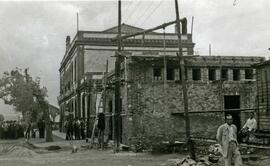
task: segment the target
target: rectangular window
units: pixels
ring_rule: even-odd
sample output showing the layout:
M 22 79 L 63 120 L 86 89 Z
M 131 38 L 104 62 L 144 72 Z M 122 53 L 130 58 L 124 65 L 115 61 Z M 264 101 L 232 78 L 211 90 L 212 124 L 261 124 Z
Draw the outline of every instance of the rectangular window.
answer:
M 154 68 L 153 70 L 153 74 L 154 80 L 161 80 L 162 76 L 161 78 L 161 68 Z
M 212 80 L 216 80 L 216 69 L 208 69 L 208 72 L 209 80 L 214 81 Z
M 240 70 L 238 69 L 233 69 L 233 80 L 235 81 L 239 81 L 240 79 Z
M 221 80 L 228 80 L 228 69 L 221 69 Z
M 201 70 L 199 69 L 192 69 L 192 78 L 194 81 L 201 80 Z
M 245 79 L 253 79 L 253 69 L 245 69 Z
M 175 73 L 173 68 L 167 68 L 167 80 L 174 80 L 175 78 L 174 79 Z

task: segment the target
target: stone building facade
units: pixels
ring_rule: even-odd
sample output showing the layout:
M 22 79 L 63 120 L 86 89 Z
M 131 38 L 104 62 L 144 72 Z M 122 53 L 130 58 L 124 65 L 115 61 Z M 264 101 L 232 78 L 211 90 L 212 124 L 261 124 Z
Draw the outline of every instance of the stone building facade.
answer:
M 254 66 L 256 67 L 257 75 L 256 73 L 257 79 L 257 89 L 258 103 L 257 118 L 258 128 L 260 132 L 265 133 L 269 133 L 270 131 L 270 107 L 269 109 L 270 101 L 270 62 L 269 60 L 255 65 Z
M 122 65 L 122 74 L 121 99 L 122 103 L 121 124 L 121 140 L 123 144 L 131 145 L 141 141 L 147 146 L 157 142 L 168 141 L 181 141 L 185 139 L 185 125 L 182 94 L 181 77 L 179 70 L 179 58 L 172 54 L 160 55 L 154 55 L 146 54 L 136 55 L 132 54 L 127 56 L 126 60 Z M 232 111 L 232 109 L 250 109 L 255 108 L 256 98 L 256 86 L 255 69 L 251 66 L 264 60 L 262 57 L 246 57 L 214 56 L 185 56 L 185 63 L 187 83 L 188 98 L 192 136 L 196 136 L 208 138 L 215 138 L 217 127 L 224 122 L 224 114 L 223 110 L 227 110 L 225 114 L 229 113 L 233 115 L 235 124 L 239 127 L 243 125 L 247 117 L 246 112 Z M 109 115 L 113 112 L 114 106 L 114 90 L 112 85 L 106 94 L 107 106 L 105 112 Z M 108 115 L 106 123 L 106 134 L 113 139 L 113 118 Z M 113 84 L 114 75 L 113 70 L 108 78 Z
M 66 51 L 59 68 L 60 80 L 60 94 L 58 98 L 60 109 L 60 126 L 61 130 L 64 130 L 64 122 L 68 116 L 75 118 L 84 118 L 87 122 L 87 131 L 91 132 L 93 118 L 95 117 L 96 111 L 96 94 L 97 90 L 94 88 L 94 84 L 100 84 L 106 68 L 106 61 L 108 61 L 108 69 L 110 70 L 114 68 L 115 58 L 114 56 L 117 49 L 117 42 L 111 40 L 117 36 L 117 27 L 113 27 L 103 31 L 78 31 L 72 41 L 69 36 L 66 39 Z M 178 50 L 178 44 L 177 35 L 174 33 L 159 33 L 154 32 L 138 36 L 132 38 L 126 39 L 122 42 L 124 51 L 134 54 L 150 53 L 153 54 L 168 53 L 175 54 Z M 194 44 L 192 41 L 192 36 L 186 32 L 182 31 L 182 35 L 183 51 L 184 55 L 192 55 L 193 53 Z M 143 29 L 124 24 L 122 24 L 122 34 L 129 34 L 143 31 Z M 182 27 L 182 29 L 187 29 L 186 27 Z

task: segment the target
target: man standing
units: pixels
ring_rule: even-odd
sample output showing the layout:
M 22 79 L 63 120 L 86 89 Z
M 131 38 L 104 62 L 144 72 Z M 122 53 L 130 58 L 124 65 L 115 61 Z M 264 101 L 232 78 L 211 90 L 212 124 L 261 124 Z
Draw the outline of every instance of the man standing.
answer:
M 105 114 L 103 113 L 99 113 L 98 116 L 98 126 L 97 124 L 98 129 L 99 133 L 98 131 L 98 136 L 99 148 L 101 147 L 103 151 L 104 147 L 104 138 L 105 122 Z
M 81 139 L 85 139 L 85 125 L 83 117 L 82 119 L 81 117 L 80 128 Z
M 39 134 L 39 138 L 44 138 L 44 129 L 43 120 L 41 119 L 39 120 L 37 125 L 38 125 Z
M 225 166 L 231 166 L 232 160 L 234 157 L 234 165 L 237 166 L 242 166 L 242 161 L 241 156 L 238 145 L 237 138 L 237 128 L 233 123 L 232 125 L 233 120 L 232 116 L 229 114 L 227 114 L 226 117 L 226 123 L 220 126 L 217 131 L 217 136 L 216 136 L 218 144 L 220 144 L 222 149 L 222 154 L 224 158 L 225 164 Z
M 25 135 L 26 141 L 27 142 L 28 142 L 30 138 L 30 134 L 32 127 L 30 122 L 28 122 L 26 129 Z

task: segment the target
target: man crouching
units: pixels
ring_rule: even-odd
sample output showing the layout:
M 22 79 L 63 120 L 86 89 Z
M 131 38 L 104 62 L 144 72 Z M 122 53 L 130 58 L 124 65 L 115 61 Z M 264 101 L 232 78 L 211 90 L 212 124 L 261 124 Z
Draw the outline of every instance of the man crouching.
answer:
M 233 120 L 232 116 L 229 114 L 227 114 L 226 117 L 226 123 L 220 126 L 217 131 L 217 136 L 216 136 L 218 144 L 222 145 L 221 146 L 222 152 L 221 152 L 223 156 L 225 162 L 225 166 L 231 166 L 233 157 L 234 159 L 234 165 L 237 166 L 242 166 L 242 161 L 241 156 L 238 145 L 237 138 L 237 128 L 233 123 L 232 125 Z

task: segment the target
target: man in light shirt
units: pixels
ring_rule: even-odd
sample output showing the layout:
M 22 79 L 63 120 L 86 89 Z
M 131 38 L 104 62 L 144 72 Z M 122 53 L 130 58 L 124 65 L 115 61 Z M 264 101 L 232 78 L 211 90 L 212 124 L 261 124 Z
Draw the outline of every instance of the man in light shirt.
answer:
M 218 128 L 217 133 L 216 140 L 217 138 L 217 143 L 221 145 L 221 152 L 223 156 L 225 162 L 225 166 L 231 166 L 234 157 L 234 165 L 237 166 L 242 166 L 242 160 L 238 145 L 237 138 L 237 128 L 233 123 L 232 125 L 233 120 L 232 116 L 229 114 L 227 115 L 226 116 L 226 123 L 222 125 Z
M 254 134 L 254 133 L 257 129 L 257 122 L 255 118 L 254 117 L 254 112 L 250 112 L 250 116 L 248 120 L 247 120 L 245 124 L 241 130 L 242 135 L 247 139 L 244 141 L 253 141 L 254 137 L 255 137 Z

